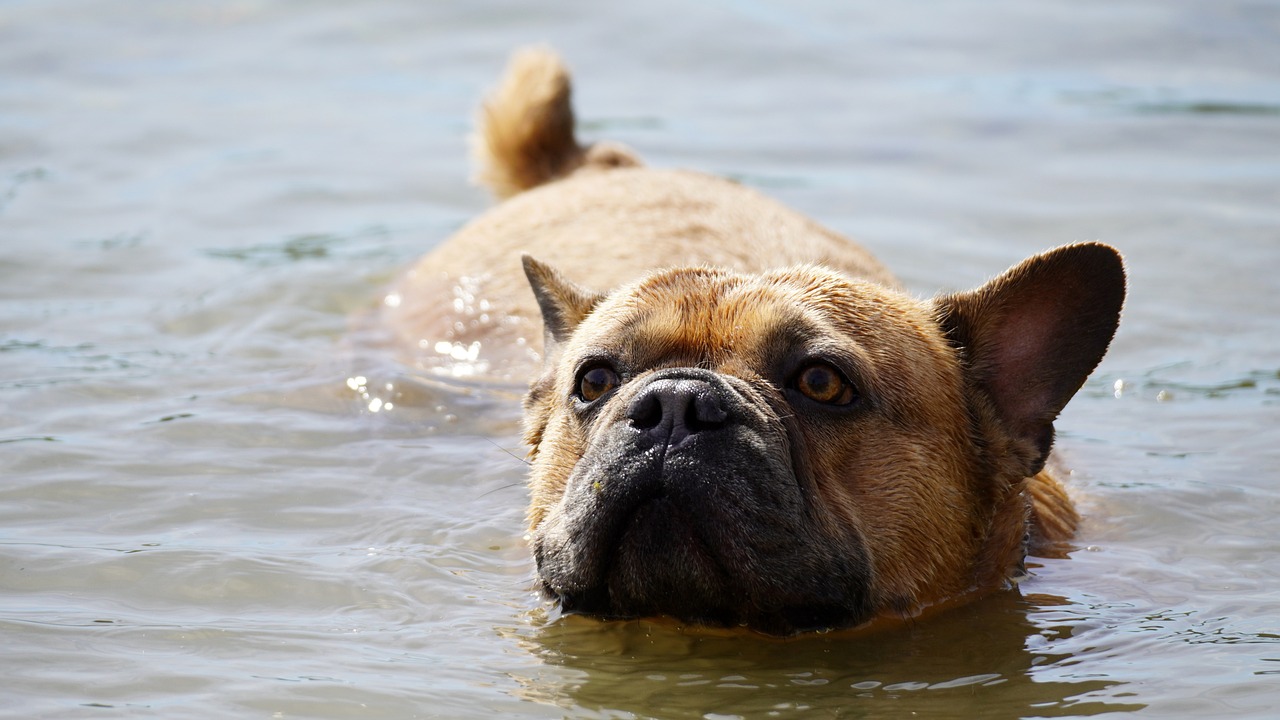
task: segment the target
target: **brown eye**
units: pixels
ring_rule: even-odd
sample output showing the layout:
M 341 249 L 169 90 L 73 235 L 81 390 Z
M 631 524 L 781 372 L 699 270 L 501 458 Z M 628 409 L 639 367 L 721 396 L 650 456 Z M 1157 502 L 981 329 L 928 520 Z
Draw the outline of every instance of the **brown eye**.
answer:
M 613 369 L 605 366 L 596 366 L 583 373 L 579 382 L 578 391 L 579 397 L 586 402 L 593 402 L 619 385 L 619 377 Z
M 847 382 L 839 371 L 829 364 L 819 362 L 805 366 L 795 378 L 795 388 L 807 397 L 817 402 L 830 405 L 849 405 L 857 398 L 854 388 Z

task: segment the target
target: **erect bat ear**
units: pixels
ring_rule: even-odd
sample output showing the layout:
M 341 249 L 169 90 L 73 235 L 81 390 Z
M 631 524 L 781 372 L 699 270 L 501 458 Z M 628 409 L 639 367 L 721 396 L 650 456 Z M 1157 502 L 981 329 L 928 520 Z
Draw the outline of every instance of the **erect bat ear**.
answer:
M 1084 243 L 1060 247 L 1027 259 L 976 290 L 942 297 L 935 301 L 940 323 L 951 341 L 963 354 L 968 385 L 989 398 L 999 420 L 1015 440 L 1031 444 L 1029 476 L 1041 470 L 1054 440 L 1053 421 L 1101 360 L 1116 330 L 1125 295 L 1125 271 L 1118 251 L 1101 243 Z
M 525 253 L 522 257 L 523 268 L 540 309 L 544 324 L 544 355 L 550 357 L 555 346 L 566 341 L 586 316 L 604 299 L 605 295 L 585 289 L 564 278 L 558 271 Z

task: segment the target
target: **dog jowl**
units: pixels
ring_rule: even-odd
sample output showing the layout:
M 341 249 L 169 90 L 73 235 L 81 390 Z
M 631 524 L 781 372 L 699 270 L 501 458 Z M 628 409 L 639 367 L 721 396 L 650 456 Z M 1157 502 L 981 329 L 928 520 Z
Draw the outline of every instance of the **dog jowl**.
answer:
M 667 615 L 692 623 L 749 627 L 775 635 L 858 625 L 880 615 L 905 615 L 976 590 L 999 587 L 1017 575 L 1026 555 L 1069 539 L 1078 520 L 1069 498 L 1046 468 L 1058 414 L 1101 359 L 1116 329 L 1125 291 L 1124 270 L 1117 251 L 1097 243 L 1072 244 L 1031 257 L 975 290 L 921 300 L 901 292 L 891 274 L 861 247 L 749 188 L 697 172 L 650 169 L 632 151 L 613 145 L 580 146 L 574 134 L 567 73 L 553 54 L 538 51 L 517 56 L 502 87 L 485 109 L 480 135 L 484 178 L 503 200 L 420 261 L 400 282 L 385 317 L 409 348 L 483 347 L 473 366 L 532 376 L 524 411 L 531 462 L 529 523 L 539 585 L 568 611 L 609 618 Z M 459 306 L 483 305 L 483 315 L 449 313 Z M 435 360 L 410 354 L 426 368 Z

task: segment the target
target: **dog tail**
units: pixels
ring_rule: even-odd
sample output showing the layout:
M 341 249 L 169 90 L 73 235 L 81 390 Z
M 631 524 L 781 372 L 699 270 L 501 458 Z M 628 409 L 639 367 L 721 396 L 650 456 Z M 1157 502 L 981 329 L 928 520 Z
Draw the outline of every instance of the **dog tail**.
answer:
M 500 87 L 483 105 L 474 150 L 478 163 L 477 179 L 500 198 L 505 198 L 585 168 L 601 169 L 641 165 L 639 158 L 630 150 L 615 144 L 597 144 L 584 148 L 576 138 L 569 72 L 557 55 L 548 48 L 536 47 L 520 50 L 511 58 Z

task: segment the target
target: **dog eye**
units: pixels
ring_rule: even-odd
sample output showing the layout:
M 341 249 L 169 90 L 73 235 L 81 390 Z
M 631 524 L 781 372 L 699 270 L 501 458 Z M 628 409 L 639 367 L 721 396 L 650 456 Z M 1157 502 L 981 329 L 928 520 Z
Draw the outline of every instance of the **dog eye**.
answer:
M 823 404 L 843 406 L 851 404 L 857 397 L 854 387 L 846 381 L 840 371 L 827 363 L 817 362 L 804 366 L 794 380 L 794 388 L 810 399 Z
M 620 380 L 618 375 L 613 369 L 606 366 L 596 366 L 582 374 L 578 385 L 578 396 L 586 402 L 593 402 L 618 386 Z

